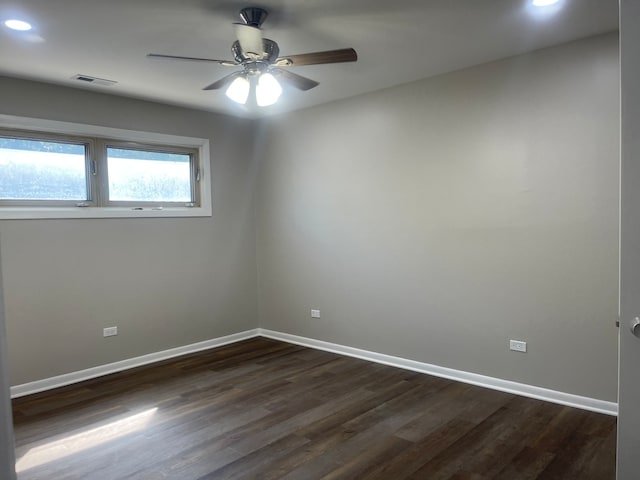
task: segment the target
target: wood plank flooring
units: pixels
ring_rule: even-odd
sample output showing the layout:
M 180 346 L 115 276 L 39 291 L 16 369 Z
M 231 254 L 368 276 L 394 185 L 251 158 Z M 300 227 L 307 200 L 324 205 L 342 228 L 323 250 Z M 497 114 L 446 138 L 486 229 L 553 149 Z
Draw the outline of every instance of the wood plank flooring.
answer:
M 232 345 L 14 400 L 18 480 L 109 480 L 338 479 L 519 480 L 545 479 L 615 480 L 615 418 L 468 385 L 262 338 L 257 338 Z

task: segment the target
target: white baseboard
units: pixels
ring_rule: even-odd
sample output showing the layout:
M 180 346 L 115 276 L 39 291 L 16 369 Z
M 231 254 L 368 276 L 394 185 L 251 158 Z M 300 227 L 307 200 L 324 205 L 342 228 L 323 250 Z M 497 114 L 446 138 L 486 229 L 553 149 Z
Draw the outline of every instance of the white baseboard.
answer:
M 11 387 L 11 397 L 15 398 L 52 389 L 164 360 L 187 354 L 222 346 L 259 336 L 366 360 L 378 363 L 440 377 L 514 394 L 610 415 L 617 415 L 618 409 L 617 403 L 600 400 L 501 379 L 453 369 L 323 341 L 265 329 L 258 328 L 226 336 L 99 366 Z
M 52 377 L 11 387 L 11 397 L 15 398 L 52 389 L 137 367 L 183 355 L 218 347 L 255 337 L 259 335 L 258 328 L 242 332 L 166 350 L 108 364 Z
M 260 328 L 257 330 L 260 336 L 308 347 L 366 360 L 387 365 L 466 383 L 532 398 L 591 411 L 616 416 L 618 411 L 618 403 L 605 401 L 558 391 L 453 369 L 411 360 L 318 340 Z

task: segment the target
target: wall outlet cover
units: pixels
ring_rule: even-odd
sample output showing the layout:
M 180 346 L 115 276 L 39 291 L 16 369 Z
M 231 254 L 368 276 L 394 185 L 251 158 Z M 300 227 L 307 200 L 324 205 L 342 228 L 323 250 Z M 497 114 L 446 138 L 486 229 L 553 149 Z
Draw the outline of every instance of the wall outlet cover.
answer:
M 118 327 L 116 326 L 112 327 L 108 327 L 103 329 L 103 336 L 105 337 L 114 336 L 118 335 Z
M 510 340 L 510 349 L 511 351 L 515 351 L 525 353 L 527 352 L 527 342 L 515 340 Z

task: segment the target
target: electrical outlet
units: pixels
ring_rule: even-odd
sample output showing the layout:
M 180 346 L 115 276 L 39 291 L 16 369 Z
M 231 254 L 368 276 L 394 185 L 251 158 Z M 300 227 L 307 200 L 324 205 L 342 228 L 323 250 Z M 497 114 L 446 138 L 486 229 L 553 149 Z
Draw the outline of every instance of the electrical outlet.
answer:
M 314 318 L 320 318 L 320 310 L 311 309 L 311 317 Z
M 118 327 L 116 326 L 112 326 L 114 327 L 108 327 L 103 329 L 103 337 L 115 336 L 118 335 Z
M 514 340 L 510 340 L 510 349 L 511 351 L 515 351 L 525 353 L 527 352 L 527 342 Z

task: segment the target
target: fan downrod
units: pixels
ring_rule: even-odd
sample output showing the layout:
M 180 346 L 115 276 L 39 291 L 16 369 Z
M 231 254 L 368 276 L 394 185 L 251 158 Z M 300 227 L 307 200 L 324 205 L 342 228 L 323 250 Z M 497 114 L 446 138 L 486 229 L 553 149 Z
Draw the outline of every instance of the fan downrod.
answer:
M 245 24 L 253 27 L 260 28 L 263 23 L 267 17 L 268 13 L 265 9 L 258 7 L 248 7 L 242 9 L 239 14 L 241 19 Z

